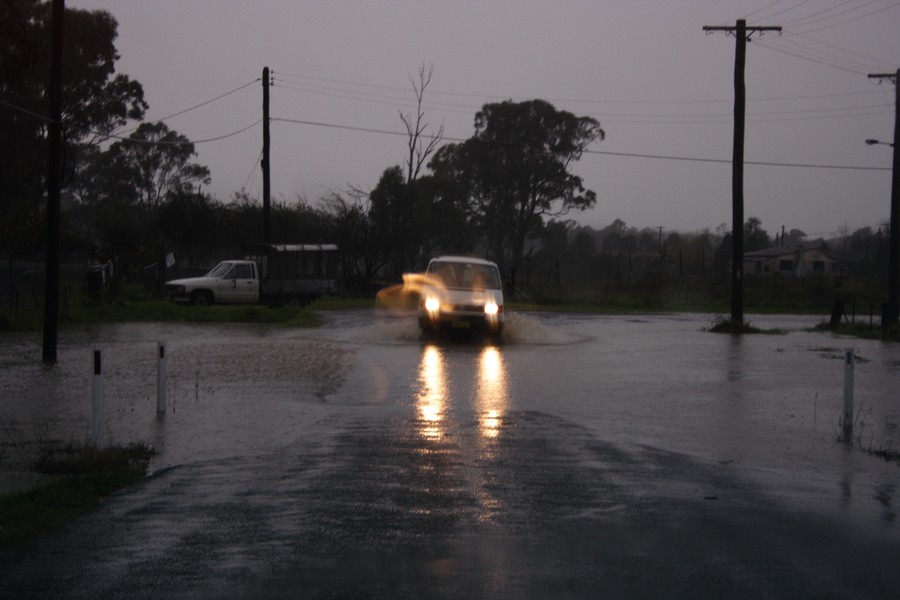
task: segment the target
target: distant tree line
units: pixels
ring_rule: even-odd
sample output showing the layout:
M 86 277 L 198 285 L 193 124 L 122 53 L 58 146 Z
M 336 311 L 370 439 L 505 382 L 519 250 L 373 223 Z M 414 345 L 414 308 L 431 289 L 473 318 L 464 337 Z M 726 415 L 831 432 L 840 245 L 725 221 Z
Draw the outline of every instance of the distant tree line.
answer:
M 272 243 L 338 243 L 346 291 L 361 295 L 400 281 L 402 273 L 422 270 L 429 257 L 439 254 L 477 254 L 497 261 L 512 292 L 524 297 L 559 296 L 574 289 L 603 295 L 618 290 L 657 291 L 671 285 L 706 287 L 714 297 L 725 284 L 730 266 L 730 234 L 725 227 L 690 233 L 656 229 L 636 229 L 617 219 L 601 230 L 579 225 L 567 215 L 596 206 L 596 196 L 571 169 L 591 144 L 605 137 L 598 121 L 563 111 L 542 100 L 485 104 L 474 118 L 474 134 L 464 141 L 442 144 L 442 127 L 430 133 L 421 105 L 433 72 L 422 67 L 412 81 L 418 111 L 400 116 L 409 137 L 406 163 L 386 168 L 373 189 L 334 192 L 313 204 L 302 198 L 273 201 L 270 225 Z M 151 269 L 158 275 L 165 256 L 173 253 L 179 269 L 208 266 L 262 240 L 263 216 L 260 202 L 242 190 L 222 202 L 202 190 L 211 181 L 208 168 L 195 162 L 196 152 L 192 142 L 162 122 L 142 122 L 147 108 L 141 84 L 115 72 L 117 23 L 108 12 L 66 9 L 64 117 L 66 144 L 63 233 L 62 248 L 71 260 L 89 262 L 118 258 L 121 273 L 137 281 Z M 9 260 L 41 257 L 44 246 L 45 115 L 49 3 L 33 0 L 6 0 L 0 22 L 0 112 L 0 250 Z M 880 230 L 864 228 L 829 241 L 831 252 L 848 263 L 851 275 L 876 278 L 883 272 L 887 246 Z M 799 229 L 771 238 L 757 218 L 749 218 L 744 229 L 745 251 L 809 242 Z

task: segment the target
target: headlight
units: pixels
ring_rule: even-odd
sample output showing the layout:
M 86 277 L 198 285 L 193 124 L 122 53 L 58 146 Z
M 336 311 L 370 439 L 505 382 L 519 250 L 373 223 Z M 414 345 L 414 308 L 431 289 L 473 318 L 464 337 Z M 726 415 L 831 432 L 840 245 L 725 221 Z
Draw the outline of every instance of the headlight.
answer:
M 494 301 L 490 301 L 485 304 L 484 309 L 485 314 L 489 316 L 494 316 L 500 312 L 500 308 Z
M 433 297 L 428 297 L 425 301 L 424 306 L 427 311 L 431 312 L 435 312 L 439 311 L 440 307 L 440 302 L 437 298 Z

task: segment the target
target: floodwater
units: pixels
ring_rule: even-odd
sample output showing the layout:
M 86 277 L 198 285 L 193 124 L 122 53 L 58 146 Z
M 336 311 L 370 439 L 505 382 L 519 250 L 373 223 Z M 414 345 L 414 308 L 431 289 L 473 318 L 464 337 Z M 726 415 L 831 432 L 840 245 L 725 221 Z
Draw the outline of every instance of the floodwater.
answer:
M 476 595 L 501 597 L 588 596 L 604 585 L 611 597 L 652 596 L 676 581 L 685 596 L 712 592 L 737 597 L 877 596 L 896 589 L 900 576 L 880 567 L 900 550 L 900 524 L 897 519 L 900 466 L 868 454 L 867 450 L 900 450 L 900 345 L 808 331 L 820 318 L 791 316 L 750 317 L 753 326 L 785 330 L 785 334 L 733 336 L 706 332 L 712 318 L 703 315 L 589 316 L 562 314 L 510 314 L 502 341 L 421 339 L 413 315 L 363 310 L 325 313 L 326 324 L 315 331 L 254 326 L 117 325 L 62 332 L 57 366 L 41 366 L 39 335 L 0 336 L 0 421 L 9 439 L 86 440 L 91 433 L 92 349 L 102 347 L 107 436 L 115 442 L 147 441 L 159 451 L 147 486 L 117 499 L 119 516 L 160 503 L 157 494 L 179 490 L 175 514 L 208 506 L 220 485 L 223 504 L 252 494 L 253 515 L 273 530 L 264 543 L 252 536 L 228 541 L 237 576 L 196 548 L 196 572 L 159 574 L 184 585 L 184 595 L 231 596 L 222 588 L 198 594 L 197 582 L 237 578 L 242 597 L 302 590 L 313 596 L 354 595 L 399 597 Z M 853 444 L 838 443 L 844 396 L 846 347 L 855 349 Z M 156 414 L 157 342 L 167 345 L 167 412 Z M 156 513 L 153 527 L 133 516 L 122 526 L 155 535 L 160 547 L 183 548 L 176 532 L 159 533 Z M 71 574 L 93 594 L 118 598 L 125 583 L 100 585 Z M 826 548 L 859 550 L 848 564 L 819 556 Z M 579 536 L 594 530 L 614 541 L 621 554 Z M 657 540 L 660 530 L 707 545 L 710 557 L 691 542 Z M 38 568 L 15 563 L 23 589 Z M 52 544 L 28 558 L 35 565 L 60 550 Z M 357 569 L 349 580 L 335 575 L 335 562 Z M 115 535 L 94 560 L 114 554 Z M 8 467 L 14 453 L 6 452 L 0 464 Z M 133 572 L 139 559 L 122 559 Z M 644 571 L 658 560 L 656 576 Z M 759 529 L 777 528 L 757 540 Z

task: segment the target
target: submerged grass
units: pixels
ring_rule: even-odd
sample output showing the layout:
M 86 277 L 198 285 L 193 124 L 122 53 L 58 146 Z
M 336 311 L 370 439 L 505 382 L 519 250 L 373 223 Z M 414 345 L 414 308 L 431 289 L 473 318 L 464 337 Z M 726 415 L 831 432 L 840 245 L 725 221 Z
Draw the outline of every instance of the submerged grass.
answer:
M 888 449 L 870 449 L 866 451 L 870 454 L 870 455 L 881 458 L 889 462 L 896 462 L 900 463 L 900 451 Z
M 91 446 L 52 448 L 43 449 L 34 466 L 37 472 L 53 475 L 54 480 L 28 490 L 0 495 L 0 554 L 4 554 L 43 535 L 59 529 L 76 518 L 96 508 L 105 497 L 138 481 L 145 476 L 149 461 L 156 452 L 150 447 L 141 443 L 99 449 Z
M 729 318 L 719 315 L 713 318 L 713 321 L 708 331 L 715 333 L 757 334 L 780 335 L 786 335 L 789 331 L 777 328 L 763 329 L 752 326 L 749 321 L 745 321 L 737 328 L 733 326 L 733 321 Z
M 877 326 L 861 323 L 842 323 L 836 327 L 832 328 L 828 322 L 822 322 L 814 327 L 812 331 L 829 331 L 837 335 L 849 336 L 864 339 L 873 339 L 896 342 L 900 342 L 900 328 L 896 327 L 889 327 L 886 331 Z

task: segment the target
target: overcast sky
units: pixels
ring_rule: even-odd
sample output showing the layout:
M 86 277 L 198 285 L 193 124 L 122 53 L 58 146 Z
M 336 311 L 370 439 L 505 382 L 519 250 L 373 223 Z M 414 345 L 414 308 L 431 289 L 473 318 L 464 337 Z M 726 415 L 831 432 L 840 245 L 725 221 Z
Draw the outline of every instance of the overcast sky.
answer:
M 704 33 L 704 25 L 730 25 L 745 17 L 749 26 L 783 26 L 783 33 L 754 36 L 747 49 L 747 116 L 745 158 L 750 163 L 745 167 L 745 217 L 757 216 L 770 234 L 798 227 L 811 236 L 836 234 L 841 228 L 877 227 L 889 219 L 891 148 L 865 145 L 867 137 L 893 141 L 895 84 L 868 79 L 871 73 L 895 73 L 900 66 L 900 2 L 892 0 L 218 0 L 66 0 L 69 7 L 109 10 L 119 22 L 119 70 L 142 83 L 149 106 L 147 120 L 165 119 L 169 127 L 197 142 L 197 161 L 212 171 L 211 193 L 224 202 L 243 187 L 253 198 L 261 198 L 262 68 L 271 68 L 272 197 L 293 202 L 299 195 L 313 204 L 332 191 L 373 188 L 386 167 L 403 164 L 406 140 L 400 114 L 414 111 L 411 82 L 422 64 L 433 65 L 433 79 L 425 94 L 425 112 L 432 132 L 443 123 L 447 139 L 462 140 L 472 136 L 474 114 L 485 102 L 542 98 L 567 111 L 598 118 L 606 134 L 574 168 L 598 197 L 596 208 L 569 217 L 598 229 L 618 218 L 632 226 L 694 231 L 731 223 L 731 178 L 734 36 Z

